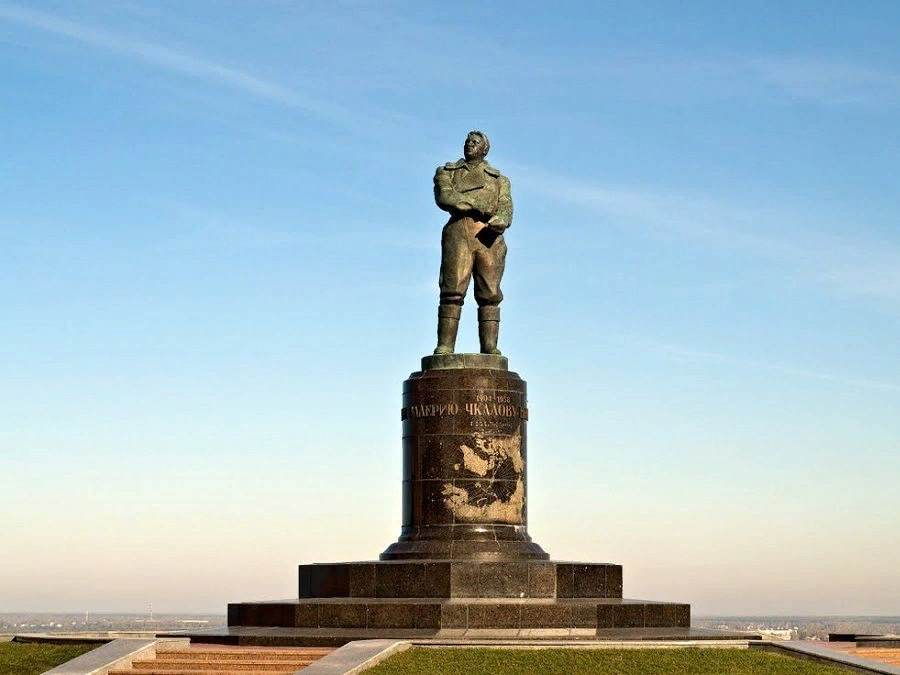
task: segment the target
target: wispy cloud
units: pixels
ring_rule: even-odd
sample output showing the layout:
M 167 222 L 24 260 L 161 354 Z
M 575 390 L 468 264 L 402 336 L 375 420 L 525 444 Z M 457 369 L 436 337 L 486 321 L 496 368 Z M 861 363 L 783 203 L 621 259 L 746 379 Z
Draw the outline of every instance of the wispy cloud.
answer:
M 721 201 L 701 195 L 680 195 L 591 183 L 545 173 L 522 165 L 513 167 L 520 184 L 551 199 L 600 214 L 613 226 L 642 230 L 651 235 L 689 240 L 709 248 L 735 251 L 780 262 L 792 273 L 800 273 L 808 279 L 837 286 L 848 291 L 892 299 L 900 299 L 900 247 L 896 242 L 869 240 L 864 235 L 842 236 L 827 233 L 817 215 L 796 209 L 754 208 Z M 845 225 L 843 231 L 859 230 Z
M 758 211 L 728 207 L 711 198 L 697 195 L 692 196 L 633 189 L 587 182 L 546 173 L 524 165 L 513 165 L 518 182 L 553 199 L 615 217 L 627 227 L 632 227 L 636 224 L 660 234 L 667 234 L 699 239 L 728 248 L 740 248 L 770 255 L 782 255 L 790 252 L 790 246 L 766 236 L 753 233 L 762 219 Z
M 262 100 L 276 103 L 332 121 L 339 121 L 357 128 L 361 121 L 348 109 L 323 99 L 312 97 L 277 82 L 241 69 L 196 56 L 178 49 L 119 34 L 70 20 L 54 14 L 7 3 L 0 3 L 0 19 L 31 27 L 129 58 L 183 77 L 213 82 Z
M 730 100 L 752 98 L 774 101 L 785 98 L 800 99 L 820 105 L 844 107 L 882 107 L 900 104 L 900 74 L 888 67 L 822 58 L 812 54 L 794 55 L 725 51 L 687 52 L 652 50 L 638 51 L 621 50 L 615 52 L 597 53 L 591 61 L 580 60 L 578 66 L 569 66 L 568 73 L 574 77 L 618 83 L 628 91 L 639 96 L 691 102 L 725 99 Z M 561 64 L 547 67 L 559 77 L 568 70 Z
M 168 245 L 175 249 L 190 250 L 218 250 L 241 254 L 252 251 L 299 249 L 339 245 L 344 250 L 367 250 L 373 247 L 399 249 L 433 249 L 436 245 L 433 239 L 421 235 L 412 237 L 401 227 L 371 229 L 368 222 L 349 222 L 343 219 L 338 228 L 326 221 L 316 221 L 314 225 L 298 226 L 294 219 L 287 223 L 263 224 L 239 219 L 224 211 L 182 203 L 167 203 L 166 208 L 173 223 L 181 228 L 179 234 L 168 239 Z
M 711 363 L 729 366 L 751 368 L 757 370 L 764 370 L 794 377 L 832 382 L 838 384 L 861 388 L 900 392 L 900 384 L 893 382 L 851 377 L 816 371 L 812 371 L 719 353 L 701 350 L 670 344 L 651 343 L 648 348 L 655 353 L 665 358 L 682 362 Z
M 796 97 L 833 105 L 846 106 L 894 105 L 900 102 L 900 74 L 851 64 L 804 57 L 783 58 L 763 57 L 747 58 L 748 67 L 764 82 Z

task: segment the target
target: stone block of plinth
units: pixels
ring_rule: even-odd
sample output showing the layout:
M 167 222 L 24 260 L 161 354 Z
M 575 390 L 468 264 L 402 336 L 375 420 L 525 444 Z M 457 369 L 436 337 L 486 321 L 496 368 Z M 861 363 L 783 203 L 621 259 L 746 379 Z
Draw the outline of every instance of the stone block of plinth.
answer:
M 532 560 L 481 561 L 477 560 L 409 560 L 405 561 L 374 561 L 299 565 L 299 598 L 306 598 L 560 598 L 621 598 L 621 565 L 596 563 L 578 563 Z
M 229 606 L 229 627 L 282 627 L 326 630 L 457 630 L 461 629 L 572 630 L 593 630 L 690 627 L 689 605 L 614 598 L 601 599 L 471 598 L 444 599 L 418 598 L 412 599 L 390 598 L 336 598 L 304 599 L 274 603 L 239 603 Z
M 597 624 L 598 629 L 627 628 L 668 628 L 673 627 L 690 628 L 690 608 L 689 604 L 623 600 L 619 603 L 597 604 Z

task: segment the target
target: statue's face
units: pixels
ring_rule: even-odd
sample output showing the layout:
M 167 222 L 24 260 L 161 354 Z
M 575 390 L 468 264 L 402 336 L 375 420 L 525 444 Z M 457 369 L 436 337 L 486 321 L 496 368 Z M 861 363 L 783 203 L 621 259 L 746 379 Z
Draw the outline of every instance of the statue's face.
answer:
M 464 144 L 464 156 L 466 160 L 481 159 L 485 156 L 485 145 L 484 140 L 480 135 L 474 134 L 469 134 Z

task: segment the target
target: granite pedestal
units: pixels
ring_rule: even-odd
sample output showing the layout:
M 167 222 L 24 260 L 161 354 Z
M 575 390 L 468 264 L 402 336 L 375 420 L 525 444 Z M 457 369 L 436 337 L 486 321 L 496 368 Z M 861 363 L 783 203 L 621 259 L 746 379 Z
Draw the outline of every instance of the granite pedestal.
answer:
M 498 634 L 507 637 L 578 637 L 595 639 L 610 631 L 653 629 L 689 633 L 690 609 L 688 604 L 622 599 L 622 567 L 614 564 L 554 561 L 527 533 L 527 494 L 526 463 L 528 409 L 525 381 L 508 369 L 505 357 L 480 354 L 425 356 L 421 369 L 404 382 L 401 415 L 403 427 L 403 517 L 400 537 L 374 561 L 300 565 L 298 598 L 284 601 L 235 603 L 228 606 L 229 641 L 245 644 L 295 644 L 313 641 L 332 644 L 368 637 L 451 637 Z
M 425 358 L 422 371 L 412 374 L 404 384 L 401 416 L 403 427 L 403 519 L 400 539 L 381 554 L 381 560 L 433 559 L 502 560 L 546 560 L 550 557 L 527 534 L 526 481 L 526 431 L 528 415 L 525 382 L 516 374 L 503 369 L 505 358 L 480 355 L 480 368 L 424 368 L 434 363 L 453 364 L 452 356 L 465 363 L 477 355 L 444 355 Z

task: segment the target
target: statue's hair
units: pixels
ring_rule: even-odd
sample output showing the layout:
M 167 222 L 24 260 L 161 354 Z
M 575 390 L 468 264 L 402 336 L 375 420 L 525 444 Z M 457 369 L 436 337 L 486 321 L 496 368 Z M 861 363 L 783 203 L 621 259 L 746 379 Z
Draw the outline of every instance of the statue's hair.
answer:
M 476 135 L 480 136 L 483 140 L 484 146 L 484 155 L 487 156 L 490 148 L 490 144 L 489 140 L 487 136 L 484 132 L 478 130 L 474 130 L 467 133 L 467 137 L 471 135 Z

